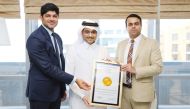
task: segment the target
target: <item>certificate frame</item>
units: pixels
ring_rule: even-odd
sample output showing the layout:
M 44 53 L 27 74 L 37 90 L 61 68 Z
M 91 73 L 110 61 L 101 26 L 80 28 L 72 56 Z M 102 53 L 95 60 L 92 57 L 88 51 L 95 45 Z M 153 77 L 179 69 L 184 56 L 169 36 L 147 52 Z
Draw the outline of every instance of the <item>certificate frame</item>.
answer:
M 120 108 L 121 106 L 122 87 L 122 82 L 123 76 L 121 72 L 121 65 L 113 62 L 101 61 L 95 61 L 94 64 L 93 70 L 92 83 L 90 97 L 90 105 L 94 106 L 109 107 L 113 107 Z

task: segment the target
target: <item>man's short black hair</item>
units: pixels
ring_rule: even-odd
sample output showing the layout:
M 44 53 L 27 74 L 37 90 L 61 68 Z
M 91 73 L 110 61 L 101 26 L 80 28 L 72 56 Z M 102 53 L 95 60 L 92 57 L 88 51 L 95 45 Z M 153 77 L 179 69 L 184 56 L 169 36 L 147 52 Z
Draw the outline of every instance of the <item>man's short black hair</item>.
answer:
M 142 24 L 142 20 L 140 16 L 136 14 L 132 14 L 128 15 L 125 21 L 126 26 L 127 24 L 127 22 L 128 18 L 133 17 L 135 17 L 139 19 L 140 21 L 141 26 Z
M 41 16 L 42 16 L 49 11 L 55 11 L 58 16 L 59 14 L 59 9 L 55 4 L 51 3 L 47 3 L 41 6 Z

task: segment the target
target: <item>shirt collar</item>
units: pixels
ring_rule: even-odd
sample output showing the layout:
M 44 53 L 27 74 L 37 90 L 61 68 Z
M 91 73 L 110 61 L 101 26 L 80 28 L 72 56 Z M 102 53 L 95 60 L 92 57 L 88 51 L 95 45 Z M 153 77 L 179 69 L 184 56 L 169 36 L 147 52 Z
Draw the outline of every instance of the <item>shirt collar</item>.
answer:
M 142 34 L 141 34 L 134 39 L 134 43 L 139 43 L 142 38 Z M 128 43 L 131 43 L 131 40 L 133 39 L 129 38 Z
M 52 35 L 53 31 L 52 31 L 42 24 L 42 26 L 46 29 L 50 36 Z

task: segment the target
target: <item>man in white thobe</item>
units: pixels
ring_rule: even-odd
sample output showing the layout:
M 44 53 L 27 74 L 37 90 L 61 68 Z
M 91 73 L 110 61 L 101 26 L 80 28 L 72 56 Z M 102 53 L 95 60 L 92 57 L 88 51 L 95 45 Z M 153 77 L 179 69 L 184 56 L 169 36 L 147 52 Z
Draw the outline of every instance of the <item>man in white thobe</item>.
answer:
M 97 38 L 99 34 L 99 24 L 95 22 L 90 20 L 88 21 L 84 21 L 82 22 L 82 26 L 79 31 L 79 35 L 78 40 L 68 51 L 66 55 L 66 72 L 72 72 L 73 75 L 86 81 L 91 83 L 92 79 L 93 65 L 94 60 L 100 60 L 105 59 L 109 57 L 108 54 L 107 49 L 101 46 L 96 44 Z M 70 109 L 102 109 L 104 108 L 91 106 L 89 104 L 89 91 L 84 91 L 77 87 L 77 85 L 69 88 L 72 90 L 70 90 L 69 97 Z

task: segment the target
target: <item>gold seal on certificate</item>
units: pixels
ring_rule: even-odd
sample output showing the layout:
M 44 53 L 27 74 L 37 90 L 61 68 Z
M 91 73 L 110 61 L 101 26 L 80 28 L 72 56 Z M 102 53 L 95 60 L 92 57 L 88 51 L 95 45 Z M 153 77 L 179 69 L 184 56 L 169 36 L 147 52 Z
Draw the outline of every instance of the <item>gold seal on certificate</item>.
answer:
M 120 69 L 121 69 L 119 64 L 108 62 L 110 63 L 103 61 L 96 61 L 94 65 L 93 72 L 93 78 L 91 91 L 90 96 L 90 103 L 91 105 L 102 106 L 106 106 L 119 108 L 121 103 L 121 99 L 122 85 L 122 75 L 120 71 Z
M 102 80 L 104 85 L 106 86 L 110 86 L 112 83 L 112 81 L 110 77 L 104 77 L 103 80 Z

